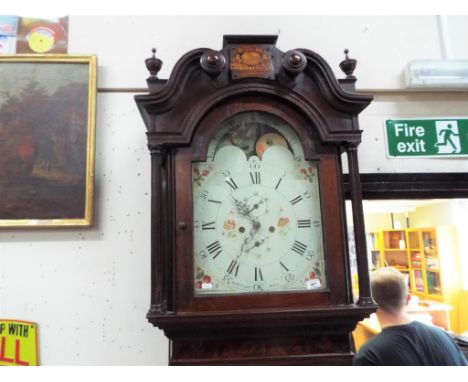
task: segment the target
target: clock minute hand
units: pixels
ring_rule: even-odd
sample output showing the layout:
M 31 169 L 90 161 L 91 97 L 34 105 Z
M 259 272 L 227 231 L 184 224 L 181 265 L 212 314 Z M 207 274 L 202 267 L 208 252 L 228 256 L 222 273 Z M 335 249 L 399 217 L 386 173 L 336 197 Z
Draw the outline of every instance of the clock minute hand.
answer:
M 249 242 L 250 241 L 249 238 L 245 238 L 240 250 L 240 253 L 235 257 L 234 261 L 237 262 L 242 255 L 243 255 L 245 247 Z M 245 251 L 248 252 L 248 251 L 249 250 Z
M 242 255 L 242 254 L 247 252 L 254 247 L 256 244 L 246 250 L 246 246 L 252 241 L 255 235 L 260 227 L 260 222 L 253 218 L 250 214 L 253 210 L 259 207 L 259 204 L 263 203 L 263 200 L 258 204 L 254 204 L 253 208 L 249 209 L 247 203 L 240 201 L 233 197 L 232 198 L 238 213 L 242 216 L 248 218 L 252 225 L 248 235 L 244 240 L 243 244 L 242 244 L 240 252 L 235 259 L 237 261 Z
M 250 235 L 244 239 L 244 242 L 241 248 L 241 253 L 246 245 L 250 242 L 251 242 L 257 232 L 260 225 L 261 224 L 255 221 L 254 221 L 248 235 Z
M 249 232 L 249 236 L 245 238 L 240 251 L 239 255 L 235 258 L 236 261 L 241 257 L 243 253 L 248 252 L 252 247 L 251 247 L 246 250 L 245 249 L 246 246 L 252 241 L 260 226 L 260 223 L 254 219 L 250 219 L 252 222 L 252 226 Z

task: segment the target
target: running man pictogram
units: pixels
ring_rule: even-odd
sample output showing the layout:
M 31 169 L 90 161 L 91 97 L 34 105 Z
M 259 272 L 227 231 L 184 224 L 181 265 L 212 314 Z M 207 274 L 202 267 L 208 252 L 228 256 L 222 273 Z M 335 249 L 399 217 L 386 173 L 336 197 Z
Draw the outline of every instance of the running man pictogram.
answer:
M 461 150 L 460 140 L 458 130 L 458 126 L 456 121 L 436 121 L 437 139 L 437 143 L 435 143 L 435 147 L 437 147 L 439 153 L 453 153 L 451 154 L 459 153 Z M 452 151 L 449 151 L 450 147 Z

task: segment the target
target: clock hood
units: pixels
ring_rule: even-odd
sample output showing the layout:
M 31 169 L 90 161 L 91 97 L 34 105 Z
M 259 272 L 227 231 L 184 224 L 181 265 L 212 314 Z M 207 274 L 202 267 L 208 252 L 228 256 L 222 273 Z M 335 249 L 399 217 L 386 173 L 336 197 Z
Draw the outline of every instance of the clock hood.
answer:
M 258 36 L 226 35 L 223 41 L 223 48 L 218 51 L 206 48 L 192 50 L 183 56 L 176 64 L 168 81 L 157 78 L 157 72 L 152 71 L 152 75 L 147 79 L 150 93 L 146 95 L 137 95 L 135 99 L 145 122 L 150 141 L 166 145 L 184 145 L 189 144 L 198 123 L 208 111 L 224 103 L 231 102 L 235 103 L 236 99 L 250 95 L 261 95 L 284 102 L 301 111 L 318 132 L 323 142 L 340 144 L 360 142 L 361 132 L 353 120 L 374 98 L 369 95 L 358 94 L 354 90 L 355 77 L 350 73 L 344 80 L 337 80 L 328 64 L 319 54 L 307 49 L 297 49 L 284 52 L 276 47 L 277 36 Z M 345 68 L 349 67 L 348 63 L 355 64 L 355 60 L 347 58 L 342 64 Z M 150 60 L 146 66 L 152 65 Z

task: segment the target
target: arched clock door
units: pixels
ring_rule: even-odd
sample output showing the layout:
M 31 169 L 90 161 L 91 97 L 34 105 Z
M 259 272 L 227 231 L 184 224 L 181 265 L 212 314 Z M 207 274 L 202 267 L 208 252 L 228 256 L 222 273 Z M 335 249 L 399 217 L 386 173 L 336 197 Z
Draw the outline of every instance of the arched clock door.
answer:
M 134 97 L 148 129 L 147 136 L 152 159 L 152 215 L 151 306 L 147 316 L 150 322 L 163 330 L 170 340 L 170 364 L 350 364 L 353 356 L 352 332 L 357 322 L 375 310 L 369 288 L 357 155 L 361 134 L 357 122 L 357 114 L 368 105 L 372 98 L 352 92 L 355 80 L 352 73 L 353 60 L 347 59 L 342 64 L 349 76 L 339 84 L 325 60 L 313 52 L 301 49 L 284 53 L 275 47 L 276 36 L 225 36 L 223 49 L 219 52 L 205 49 L 193 50 L 180 59 L 168 82 L 156 78 L 162 62 L 154 57 L 146 61 L 152 75 L 148 80 L 150 94 Z M 359 273 L 359 299 L 355 302 L 352 293 L 347 244 L 341 155 L 346 149 L 348 157 Z

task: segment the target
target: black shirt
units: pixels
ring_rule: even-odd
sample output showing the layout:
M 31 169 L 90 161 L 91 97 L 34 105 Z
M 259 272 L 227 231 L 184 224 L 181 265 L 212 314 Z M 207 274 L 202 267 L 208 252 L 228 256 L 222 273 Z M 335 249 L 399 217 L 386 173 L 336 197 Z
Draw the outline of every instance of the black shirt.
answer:
M 353 365 L 358 366 L 425 366 L 436 365 L 440 366 L 449 365 L 455 366 L 468 365 L 467 361 L 461 351 L 448 334 L 440 329 L 415 321 L 409 324 L 388 327 L 383 329 L 382 332 L 364 344 L 356 355 L 353 360 Z

